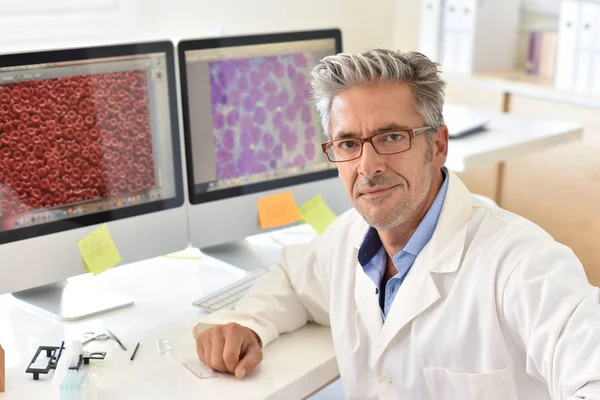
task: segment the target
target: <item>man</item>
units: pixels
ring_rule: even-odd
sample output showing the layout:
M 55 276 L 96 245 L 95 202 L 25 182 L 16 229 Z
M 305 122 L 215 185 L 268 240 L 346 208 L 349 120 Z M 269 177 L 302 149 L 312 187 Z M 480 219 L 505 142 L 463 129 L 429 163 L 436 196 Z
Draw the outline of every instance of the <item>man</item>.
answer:
M 359 54 L 341 54 L 323 59 L 312 73 L 312 88 L 328 140 L 323 149 L 336 164 L 354 208 L 340 216 L 322 235 L 307 245 L 284 248 L 281 260 L 232 311 L 212 314 L 195 327 L 198 356 L 207 366 L 243 377 L 261 361 L 261 346 L 275 340 L 279 334 L 295 330 L 310 320 L 330 325 L 344 391 L 348 399 L 420 399 L 495 400 L 600 399 L 600 310 L 598 289 L 589 285 L 582 267 L 573 253 L 531 222 L 473 197 L 456 175 L 443 168 L 448 150 L 448 133 L 442 117 L 444 85 L 434 64 L 421 54 L 374 50 Z

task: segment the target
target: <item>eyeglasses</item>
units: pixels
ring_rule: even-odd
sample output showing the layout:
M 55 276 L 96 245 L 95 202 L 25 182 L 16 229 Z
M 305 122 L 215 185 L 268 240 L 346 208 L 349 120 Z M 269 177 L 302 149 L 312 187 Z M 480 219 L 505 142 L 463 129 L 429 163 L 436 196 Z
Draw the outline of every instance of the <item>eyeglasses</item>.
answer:
M 360 158 L 362 154 L 364 145 L 367 142 L 371 144 L 376 152 L 381 155 L 388 155 L 400 153 L 410 150 L 412 139 L 416 137 L 432 130 L 431 127 L 425 126 L 425 127 L 403 130 L 398 130 L 379 133 L 366 138 L 342 138 L 326 142 L 322 144 L 322 149 L 331 162 L 345 162 L 354 160 Z

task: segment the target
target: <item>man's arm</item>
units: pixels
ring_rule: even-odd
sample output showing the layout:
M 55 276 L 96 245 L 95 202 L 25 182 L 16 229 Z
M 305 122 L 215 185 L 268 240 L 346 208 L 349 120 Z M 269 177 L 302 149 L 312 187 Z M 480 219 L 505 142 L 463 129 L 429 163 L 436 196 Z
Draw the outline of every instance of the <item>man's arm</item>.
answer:
M 599 289 L 591 286 L 588 282 L 581 264 L 572 251 L 564 246 L 553 243 L 546 247 L 530 253 L 521 260 L 508 279 L 503 295 L 503 315 L 512 338 L 525 356 L 527 373 L 534 378 L 546 383 L 553 400 L 600 399 L 600 316 Z
M 329 324 L 328 309 L 328 303 L 324 290 L 324 282 L 323 271 L 318 267 L 317 252 L 321 237 L 318 237 L 308 244 L 283 247 L 281 261 L 266 274 L 259 278 L 249 293 L 237 303 L 235 310 L 224 310 L 210 314 L 200 320 L 194 329 L 194 337 L 209 327 L 233 322 L 251 329 L 256 333 L 262 342 L 263 346 L 276 339 L 281 333 L 290 332 L 304 326 L 309 320 L 325 325 Z

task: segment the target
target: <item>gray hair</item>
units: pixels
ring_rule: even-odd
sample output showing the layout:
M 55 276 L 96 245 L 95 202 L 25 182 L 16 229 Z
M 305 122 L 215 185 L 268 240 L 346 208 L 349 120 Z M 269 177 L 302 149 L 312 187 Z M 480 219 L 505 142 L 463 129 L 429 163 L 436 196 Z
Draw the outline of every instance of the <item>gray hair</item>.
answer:
M 403 82 L 409 84 L 412 89 L 415 107 L 417 111 L 423 118 L 426 125 L 437 131 L 444 122 L 443 118 L 444 90 L 446 85 L 439 74 L 438 65 L 419 52 L 409 52 L 405 53 L 383 49 L 373 49 L 360 53 L 342 53 L 324 58 L 312 69 L 310 83 L 317 110 L 319 114 L 325 135 L 329 138 L 330 115 L 333 98 L 346 90 L 375 83 L 392 82 Z

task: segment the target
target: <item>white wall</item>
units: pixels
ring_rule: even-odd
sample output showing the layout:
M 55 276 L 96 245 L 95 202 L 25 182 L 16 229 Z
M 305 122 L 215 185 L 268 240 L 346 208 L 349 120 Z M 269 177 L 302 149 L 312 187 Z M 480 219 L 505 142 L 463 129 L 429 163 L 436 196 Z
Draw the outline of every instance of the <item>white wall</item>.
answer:
M 151 10 L 140 7 L 144 0 L 0 0 L 0 53 L 42 48 L 71 47 L 79 45 L 135 40 L 148 34 L 153 15 Z
M 345 50 L 358 50 L 376 46 L 391 47 L 392 41 L 395 0 L 376 0 L 372 1 L 358 0 L 209 0 L 174 0 L 169 2 L 161 1 L 156 2 L 157 20 L 157 29 L 163 33 L 171 32 L 182 37 L 212 36 L 220 28 L 224 28 L 228 34 L 242 34 L 252 32 L 261 32 L 295 30 L 319 28 L 338 27 L 342 29 Z
M 420 16 L 421 0 L 398 0 L 396 5 L 394 25 L 393 36 L 393 48 L 403 51 L 418 51 L 419 34 L 420 26 Z
M 397 14 L 405 9 L 412 11 L 419 2 L 413 0 L 202 0 L 0 0 L 0 53 L 39 48 L 70 47 L 79 45 L 165 38 L 174 39 L 214 36 L 223 28 L 227 34 L 238 34 L 336 27 L 342 28 L 345 50 L 360 50 L 376 46 L 389 47 L 416 48 L 416 35 L 418 20 L 412 15 L 403 15 L 404 23 L 411 22 L 410 34 L 403 34 L 399 28 Z

